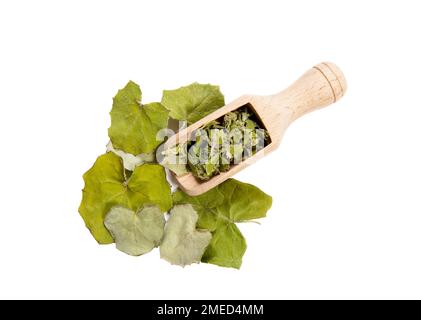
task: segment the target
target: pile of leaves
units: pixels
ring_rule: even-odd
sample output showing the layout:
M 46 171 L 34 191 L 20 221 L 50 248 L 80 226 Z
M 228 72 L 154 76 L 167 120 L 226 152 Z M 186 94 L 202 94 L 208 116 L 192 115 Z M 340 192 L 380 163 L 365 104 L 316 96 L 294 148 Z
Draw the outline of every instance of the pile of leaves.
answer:
M 157 138 L 157 133 L 168 126 L 169 118 L 193 123 L 224 105 L 224 98 L 218 86 L 206 85 L 196 83 L 174 90 L 163 91 L 162 101 L 146 104 L 141 103 L 142 94 L 139 86 L 131 81 L 114 96 L 111 113 L 111 126 L 108 132 L 110 140 L 106 153 L 98 157 L 93 166 L 83 176 L 85 184 L 79 212 L 94 238 L 101 244 L 116 244 L 117 249 L 130 255 L 139 256 L 159 247 L 161 257 L 173 264 L 184 266 L 201 261 L 227 267 L 240 268 L 246 248 L 246 241 L 236 224 L 265 217 L 272 204 L 272 198 L 256 187 L 233 179 L 228 180 L 217 187 L 199 196 L 191 197 L 179 190 L 172 193 L 164 166 L 156 162 L 155 151 L 163 141 Z

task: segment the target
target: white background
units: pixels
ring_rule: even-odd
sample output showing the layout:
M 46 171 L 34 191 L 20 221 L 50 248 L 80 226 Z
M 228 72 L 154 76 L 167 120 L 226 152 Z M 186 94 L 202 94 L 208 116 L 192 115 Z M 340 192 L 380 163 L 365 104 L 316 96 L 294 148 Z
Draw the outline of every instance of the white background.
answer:
M 421 104 L 419 99 L 421 66 L 420 6 L 418 1 L 137 1 L 1 1 L 0 3 L 0 195 L 0 298 L 136 298 L 140 299 L 195 298 L 421 298 L 421 147 Z M 273 207 L 261 225 L 243 223 L 240 227 L 249 243 L 241 271 L 202 264 L 179 269 L 160 259 L 158 250 L 136 259 L 118 251 L 112 246 L 99 246 L 91 237 L 77 211 L 83 185 L 82 175 L 105 150 L 112 97 L 130 78 L 141 85 L 145 102 L 160 101 L 162 89 L 172 89 L 195 81 L 220 85 L 228 102 L 245 93 L 270 94 L 283 89 L 310 67 L 327 59 L 339 65 L 347 77 L 349 89 L 345 97 L 337 104 L 301 118 L 289 128 L 279 150 L 236 176 L 239 180 L 252 183 L 274 197 Z

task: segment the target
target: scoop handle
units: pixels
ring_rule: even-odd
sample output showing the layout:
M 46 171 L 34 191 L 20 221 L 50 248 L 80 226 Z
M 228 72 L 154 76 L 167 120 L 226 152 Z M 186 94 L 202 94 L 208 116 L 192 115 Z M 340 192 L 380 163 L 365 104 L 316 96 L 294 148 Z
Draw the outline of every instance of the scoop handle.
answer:
M 310 69 L 305 73 L 289 87 L 285 90 L 273 96 L 274 100 L 278 101 L 280 106 L 287 108 L 292 112 L 290 121 L 293 121 L 303 115 L 312 111 L 329 105 L 339 100 L 345 93 L 347 89 L 347 84 L 343 73 L 335 64 L 328 62 L 323 62 Z

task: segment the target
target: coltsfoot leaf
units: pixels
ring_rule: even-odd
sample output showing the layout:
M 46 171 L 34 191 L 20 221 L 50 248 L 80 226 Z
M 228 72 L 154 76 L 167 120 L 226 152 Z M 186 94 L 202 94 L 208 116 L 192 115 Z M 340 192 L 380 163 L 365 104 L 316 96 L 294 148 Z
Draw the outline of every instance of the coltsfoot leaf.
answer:
M 186 204 L 184 205 L 178 205 L 174 206 L 170 213 L 170 217 L 166 225 L 165 234 L 160 249 L 160 256 L 172 264 L 183 266 L 189 265 L 193 263 L 199 263 L 212 237 L 211 233 L 206 230 L 196 230 L 196 224 L 199 216 L 190 204 Z
M 104 223 L 106 227 L 113 237 L 115 241 L 117 249 L 130 255 L 138 256 L 149 252 L 160 244 L 164 231 L 165 220 L 164 215 L 157 206 L 146 206 L 136 212 L 126 208 L 117 206 L 112 208 L 106 216 Z
M 111 119 L 111 124 L 108 133 L 114 147 L 115 148 L 134 155 L 151 152 L 163 142 L 157 138 L 157 133 L 162 129 L 166 128 L 168 123 L 168 111 L 159 102 L 142 105 L 141 102 L 142 94 L 139 86 L 131 80 L 123 89 L 119 90 L 113 101 L 112 109 L 110 113 Z
M 164 107 L 169 110 L 169 114 L 171 118 L 179 120 L 187 120 L 188 124 L 194 123 L 214 111 L 225 105 L 224 97 L 218 86 L 207 84 L 192 83 L 192 84 L 173 90 L 164 90 L 161 102 Z

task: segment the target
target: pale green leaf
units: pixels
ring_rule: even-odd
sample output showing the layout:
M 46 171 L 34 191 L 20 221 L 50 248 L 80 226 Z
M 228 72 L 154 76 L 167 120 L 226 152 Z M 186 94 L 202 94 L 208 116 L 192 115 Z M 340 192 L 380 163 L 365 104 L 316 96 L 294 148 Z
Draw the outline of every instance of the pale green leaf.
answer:
M 108 131 L 111 140 L 115 148 L 134 155 L 151 152 L 163 142 L 157 138 L 157 133 L 162 129 L 166 128 L 168 123 L 168 111 L 159 103 L 153 103 L 142 105 L 141 100 L 142 95 L 139 86 L 131 80 L 123 89 L 119 90 L 113 101 L 113 106 L 110 113 L 111 117 L 111 126 Z
M 131 171 L 133 171 L 135 167 L 136 167 L 145 163 L 147 163 L 154 162 L 155 158 L 155 156 L 154 152 L 148 153 L 143 153 L 138 155 L 134 155 L 114 148 L 111 141 L 107 144 L 107 152 L 112 152 L 121 157 L 125 169 Z
M 164 233 L 165 218 L 163 214 L 157 206 L 146 206 L 137 212 L 131 210 L 126 208 L 117 206 L 112 208 L 106 216 L 104 223 L 106 227 L 111 234 L 115 241 L 117 249 L 130 255 L 137 256 L 147 253 L 159 245 Z
M 130 177 L 126 177 L 125 172 L 121 158 L 110 152 L 99 157 L 91 169 L 86 172 L 83 177 L 85 182 L 85 186 L 83 190 L 83 196 L 79 211 L 86 225 L 94 237 L 98 242 L 103 244 L 112 243 L 113 239 L 104 225 L 104 218 L 111 208 L 115 206 L 122 206 L 130 209 L 136 211 L 145 204 L 155 204 L 159 206 L 162 212 L 169 210 L 172 205 L 170 187 L 166 179 L 165 171 L 162 166 L 155 164 L 144 164 L 135 168 Z
M 160 249 L 160 254 L 162 258 L 173 264 L 182 266 L 189 265 L 193 263 L 199 263 L 212 237 L 211 232 L 204 230 L 196 230 L 196 226 L 198 215 L 190 204 L 174 206 L 170 213 L 170 217 L 167 223 L 163 240 Z
M 215 86 L 208 84 L 193 83 L 193 84 L 173 90 L 164 90 L 162 99 L 161 101 L 162 105 L 170 111 L 170 117 L 179 120 L 187 120 L 188 124 L 194 123 L 212 112 L 225 105 L 224 97 L 220 91 L 219 86 Z

